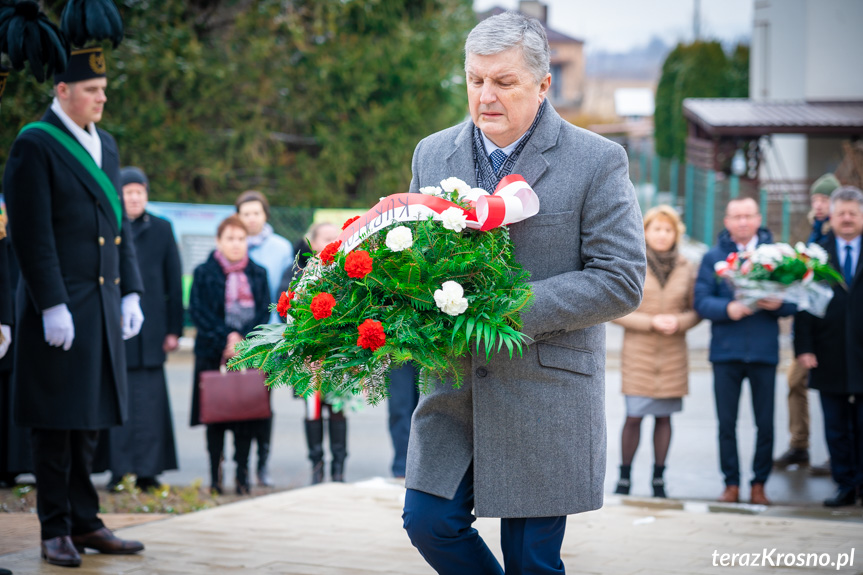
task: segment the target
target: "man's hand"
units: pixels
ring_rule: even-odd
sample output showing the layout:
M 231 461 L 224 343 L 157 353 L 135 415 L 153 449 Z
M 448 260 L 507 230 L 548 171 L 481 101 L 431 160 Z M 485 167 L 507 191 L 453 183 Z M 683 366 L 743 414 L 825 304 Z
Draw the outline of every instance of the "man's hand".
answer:
M 655 331 L 665 335 L 671 335 L 677 332 L 679 328 L 679 323 L 676 316 L 669 314 L 656 314 L 651 320 L 651 328 Z
M 179 339 L 177 335 L 172 334 L 168 334 L 165 338 L 163 344 L 163 350 L 166 354 L 175 350 L 179 347 Z
M 140 306 L 140 295 L 136 293 L 130 293 L 123 297 L 121 302 L 122 316 L 122 336 L 125 341 L 136 336 L 140 331 L 144 320 L 144 316 Z
M 810 370 L 818 367 L 818 362 L 815 354 L 811 353 L 803 353 L 796 358 L 801 367 Z
M 228 336 L 226 345 L 223 351 L 223 359 L 228 360 L 236 355 L 235 345 L 243 341 L 243 337 L 237 332 L 231 332 Z
M 8 325 L 0 325 L 0 359 L 2 359 L 7 353 L 12 341 L 11 327 Z
M 745 317 L 750 316 L 754 313 L 753 310 L 741 302 L 734 300 L 727 305 L 727 314 L 732 321 L 738 321 Z
M 783 302 L 783 300 L 773 297 L 763 298 L 757 301 L 756 304 L 758 308 L 763 310 L 774 311 L 780 308 Z
M 43 310 L 43 325 L 45 341 L 50 345 L 56 347 L 61 347 L 67 352 L 71 347 L 75 336 L 73 319 L 71 314 L 68 309 L 67 305 L 65 303 Z

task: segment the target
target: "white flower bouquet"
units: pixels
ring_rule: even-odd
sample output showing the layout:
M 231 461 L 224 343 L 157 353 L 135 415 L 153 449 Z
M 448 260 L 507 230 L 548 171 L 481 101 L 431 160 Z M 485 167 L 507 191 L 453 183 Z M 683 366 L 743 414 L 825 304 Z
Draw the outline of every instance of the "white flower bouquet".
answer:
M 773 297 L 796 305 L 799 311 L 805 311 L 822 318 L 833 295 L 830 284 L 842 281 L 841 275 L 829 265 L 827 252 L 817 244 L 806 245 L 800 242 L 793 247 L 787 243 L 761 244 L 752 252 L 732 252 L 726 259 L 715 264 L 715 273 L 733 286 L 736 299 L 753 308 L 758 300 Z

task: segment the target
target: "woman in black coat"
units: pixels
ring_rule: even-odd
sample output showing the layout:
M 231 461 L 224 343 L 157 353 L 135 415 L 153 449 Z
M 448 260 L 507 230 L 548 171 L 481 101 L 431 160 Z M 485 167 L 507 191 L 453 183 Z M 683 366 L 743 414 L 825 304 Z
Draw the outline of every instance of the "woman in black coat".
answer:
M 190 297 L 189 311 L 197 332 L 194 350 L 195 364 L 191 419 L 191 426 L 200 424 L 199 382 L 201 371 L 218 370 L 234 353 L 234 346 L 256 327 L 267 323 L 269 316 L 269 289 L 265 269 L 249 260 L 246 240 L 247 230 L 238 216 L 230 216 L 219 225 L 217 236 L 217 248 L 204 263 L 196 268 Z M 207 445 L 210 457 L 211 489 L 217 493 L 222 493 L 221 470 L 225 432 L 230 428 L 234 433 L 236 472 L 236 489 L 238 494 L 249 493 L 248 463 L 251 440 L 250 425 L 246 422 L 207 424 Z
M 113 428 L 99 438 L 108 444 L 112 476 L 109 486 L 117 485 L 125 474 L 134 473 L 137 477 L 137 486 L 143 490 L 160 485 L 156 477 L 163 471 L 177 469 L 177 461 L 172 416 L 164 369 L 167 353 L 178 348 L 178 337 L 182 335 L 183 313 L 181 264 L 176 241 L 171 223 L 146 211 L 149 189 L 148 177 L 137 167 L 124 167 L 121 171 L 124 204 L 129 219 L 144 288 L 140 303 L 145 319 L 140 334 L 125 341 L 127 367 L 129 420 L 122 426 Z

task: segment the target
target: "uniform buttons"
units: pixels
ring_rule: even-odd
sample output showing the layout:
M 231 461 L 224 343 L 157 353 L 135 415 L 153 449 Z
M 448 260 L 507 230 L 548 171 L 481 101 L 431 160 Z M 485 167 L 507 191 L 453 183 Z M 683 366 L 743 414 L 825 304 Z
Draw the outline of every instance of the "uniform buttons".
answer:
M 121 243 L 121 238 L 120 236 L 116 236 L 114 241 L 116 245 L 120 245 Z
M 100 285 L 104 285 L 105 281 L 103 276 L 100 276 L 99 279 L 99 283 Z
M 105 238 L 101 236 L 98 238 L 98 242 L 100 246 L 104 246 L 105 244 Z
M 114 283 L 115 285 L 119 285 L 120 283 L 120 279 L 119 277 L 114 279 Z
M 488 374 L 488 370 L 484 367 L 478 367 L 475 372 L 478 377 L 483 378 L 487 376 Z

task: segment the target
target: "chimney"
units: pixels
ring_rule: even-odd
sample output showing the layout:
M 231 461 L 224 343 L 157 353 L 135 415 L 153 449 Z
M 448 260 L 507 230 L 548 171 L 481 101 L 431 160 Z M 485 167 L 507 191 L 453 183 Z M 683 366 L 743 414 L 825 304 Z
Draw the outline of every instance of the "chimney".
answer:
M 544 3 L 537 0 L 520 0 L 518 11 L 530 17 L 538 19 L 543 25 L 547 25 L 547 16 L 548 8 Z

